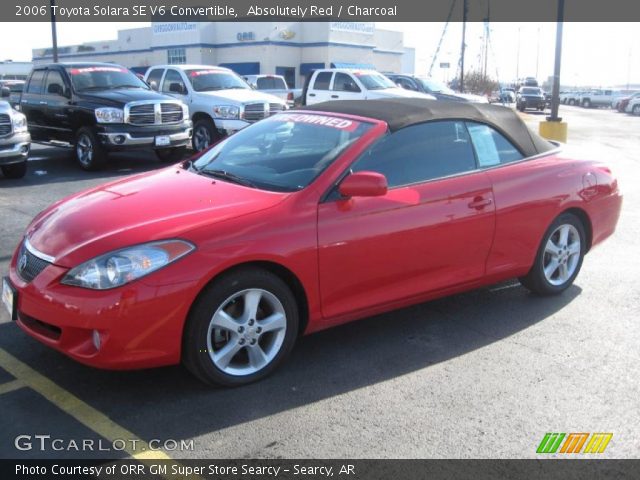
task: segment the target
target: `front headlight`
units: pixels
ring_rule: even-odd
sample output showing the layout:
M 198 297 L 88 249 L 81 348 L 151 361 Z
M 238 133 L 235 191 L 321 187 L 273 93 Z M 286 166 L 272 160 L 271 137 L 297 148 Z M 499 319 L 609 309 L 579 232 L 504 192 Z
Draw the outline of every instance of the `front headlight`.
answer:
M 13 131 L 16 133 L 22 133 L 27 131 L 27 120 L 25 115 L 21 113 L 15 113 L 12 115 L 12 119 Z
M 235 106 L 222 105 L 218 105 L 213 107 L 214 117 L 220 118 L 231 119 L 235 119 L 239 118 L 240 111 L 239 107 Z
M 118 287 L 147 275 L 173 262 L 186 255 L 195 249 L 195 245 L 183 240 L 164 240 L 138 245 L 111 252 L 92 259 L 70 270 L 62 280 L 63 284 L 98 290 L 103 290 Z
M 95 116 L 98 123 L 124 123 L 124 114 L 123 110 L 115 108 L 105 107 L 103 108 L 97 108 L 95 111 Z
M 183 103 L 182 106 L 183 114 L 183 118 L 184 120 L 188 120 L 189 118 L 189 106 Z

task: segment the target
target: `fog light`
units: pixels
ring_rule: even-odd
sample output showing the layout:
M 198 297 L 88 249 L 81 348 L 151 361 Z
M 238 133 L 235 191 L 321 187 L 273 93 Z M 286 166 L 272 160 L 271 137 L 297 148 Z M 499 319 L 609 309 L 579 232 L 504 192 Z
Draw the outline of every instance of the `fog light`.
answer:
M 115 143 L 120 145 L 124 143 L 125 141 L 125 137 L 122 135 L 117 135 L 114 139 L 114 141 Z
M 101 346 L 101 338 L 100 334 L 98 330 L 93 330 L 92 338 L 93 340 L 93 344 L 96 349 L 96 350 L 100 350 Z
M 26 145 L 23 145 L 21 148 L 21 153 L 28 153 L 29 149 L 30 148 Z

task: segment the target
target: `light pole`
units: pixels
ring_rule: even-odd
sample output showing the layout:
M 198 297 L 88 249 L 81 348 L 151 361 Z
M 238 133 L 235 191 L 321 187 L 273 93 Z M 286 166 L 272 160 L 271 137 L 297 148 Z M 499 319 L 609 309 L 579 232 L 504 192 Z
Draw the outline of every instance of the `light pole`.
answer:
M 56 63 L 58 62 L 57 33 L 56 27 L 55 10 L 55 0 L 50 0 L 50 5 L 51 25 L 53 53 L 53 62 Z

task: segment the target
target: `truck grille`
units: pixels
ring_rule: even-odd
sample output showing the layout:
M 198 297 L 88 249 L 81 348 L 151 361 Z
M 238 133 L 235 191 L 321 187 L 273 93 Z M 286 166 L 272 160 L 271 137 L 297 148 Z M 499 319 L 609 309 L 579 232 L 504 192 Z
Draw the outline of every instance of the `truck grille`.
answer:
M 183 120 L 183 115 L 182 106 L 177 103 L 172 103 L 166 102 L 164 103 L 152 103 L 134 104 L 128 107 L 128 123 L 135 125 L 155 125 L 177 123 Z
M 8 114 L 0 114 L 0 136 L 5 136 L 10 134 L 12 130 L 12 127 L 11 120 Z
M 285 109 L 285 105 L 278 103 L 270 103 L 269 106 L 269 115 L 273 115 Z
M 51 263 L 32 254 L 23 244 L 18 258 L 17 267 L 17 273 L 25 282 L 30 282 L 46 268 Z
M 265 104 L 261 103 L 256 103 L 250 104 L 245 105 L 244 110 L 244 119 L 249 122 L 254 122 L 265 118 Z

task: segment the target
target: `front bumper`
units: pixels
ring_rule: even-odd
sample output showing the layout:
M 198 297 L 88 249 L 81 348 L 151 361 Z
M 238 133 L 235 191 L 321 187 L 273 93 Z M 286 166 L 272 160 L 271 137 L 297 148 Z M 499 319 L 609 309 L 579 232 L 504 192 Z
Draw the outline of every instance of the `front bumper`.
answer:
M 100 125 L 97 132 L 102 144 L 106 149 L 114 151 L 121 150 L 129 150 L 133 148 L 168 148 L 186 146 L 190 144 L 193 132 L 192 123 L 189 119 L 179 124 L 170 126 L 160 126 L 138 127 L 127 125 Z M 159 137 L 168 137 L 170 143 L 162 145 L 157 145 L 155 139 Z
M 26 161 L 29 154 L 31 138 L 29 132 L 15 134 L 6 138 L 0 139 L 0 165 L 5 165 L 19 163 Z
M 519 100 L 519 104 L 524 106 L 526 108 L 544 108 L 546 103 L 545 99 L 543 98 L 522 98 Z
M 216 128 L 224 135 L 230 135 L 250 125 L 251 123 L 244 120 L 238 119 L 222 119 L 218 118 L 214 120 Z

